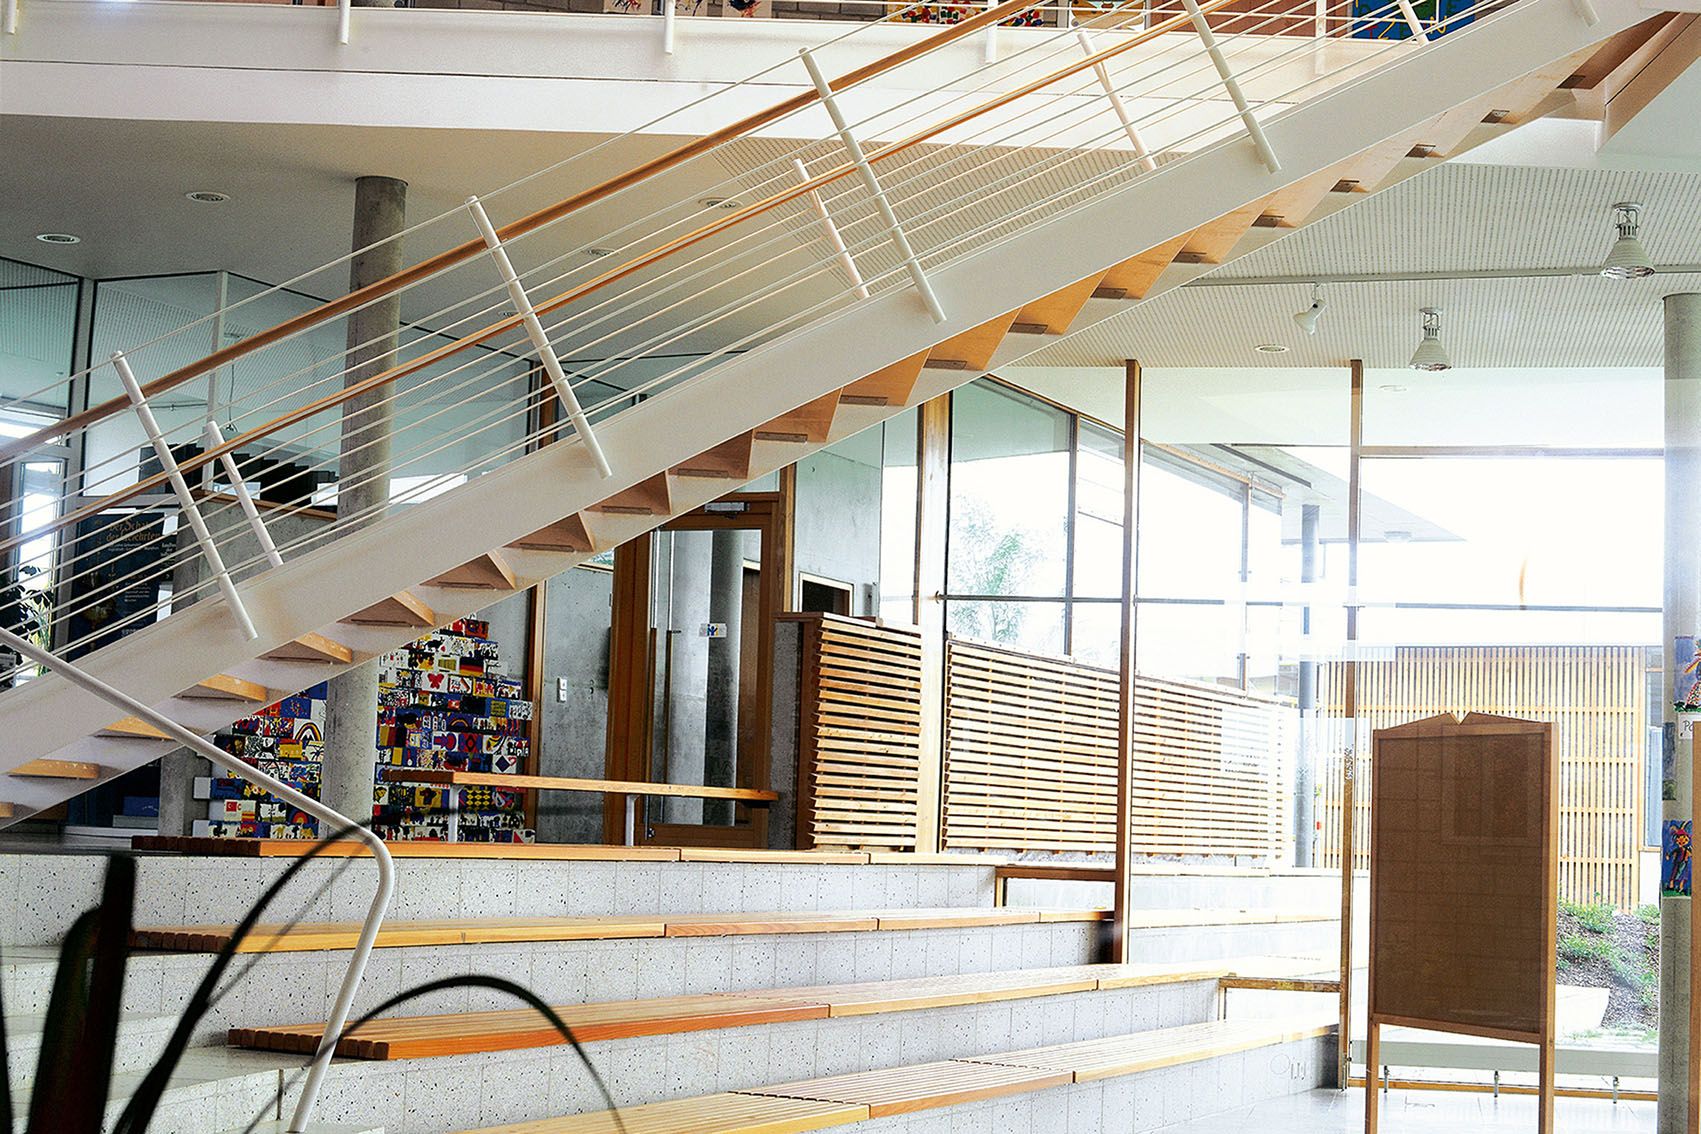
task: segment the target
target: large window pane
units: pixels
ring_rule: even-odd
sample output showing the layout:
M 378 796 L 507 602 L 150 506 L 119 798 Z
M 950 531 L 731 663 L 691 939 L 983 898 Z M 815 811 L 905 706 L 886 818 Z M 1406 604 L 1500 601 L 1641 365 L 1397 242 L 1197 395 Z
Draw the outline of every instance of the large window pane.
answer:
M 1161 454 L 1145 460 L 1140 483 L 1138 593 L 1150 597 L 1212 596 L 1221 598 L 1238 593 L 1241 584 L 1242 502 L 1241 485 L 1212 471 Z
M 951 600 L 947 605 L 947 630 L 955 635 L 1032 653 L 1060 655 L 1064 652 L 1064 603 L 1051 601 L 1008 602 Z
M 1661 597 L 1663 479 L 1658 459 L 1521 458 L 1365 459 L 1361 468 L 1365 495 L 1360 557 L 1362 596 L 1370 602 L 1489 604 L 1508 607 L 1561 605 L 1658 607 Z
M 1063 596 L 1069 531 L 1069 414 L 996 383 L 981 381 L 958 390 L 953 396 L 948 575 L 951 594 Z
M 914 621 L 914 599 L 916 572 L 916 540 L 918 476 L 918 413 L 912 407 L 883 424 L 880 574 L 880 616 L 892 622 L 909 623 Z
M 1663 380 L 1658 368 L 1520 369 L 1455 369 L 1439 379 L 1405 370 L 1373 370 L 1366 373 L 1364 401 L 1364 442 L 1368 445 L 1435 445 L 1607 447 L 1661 447 L 1663 432 Z
M 76 277 L 0 258 L 0 408 L 0 436 L 23 435 L 48 419 L 64 415 L 66 393 L 63 383 L 71 369 L 78 291 Z M 17 429 L 5 429 L 7 423 L 16 423 Z
M 1122 584 L 1124 485 L 1123 439 L 1120 434 L 1085 421 L 1079 427 L 1076 481 L 1075 548 L 1072 595 L 1094 597 L 1119 597 Z

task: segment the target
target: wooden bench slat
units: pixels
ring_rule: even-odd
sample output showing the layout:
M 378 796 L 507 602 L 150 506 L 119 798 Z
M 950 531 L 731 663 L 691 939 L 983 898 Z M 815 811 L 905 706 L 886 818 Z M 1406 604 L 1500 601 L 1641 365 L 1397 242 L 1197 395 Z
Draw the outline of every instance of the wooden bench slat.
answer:
M 794 1134 L 863 1121 L 869 1117 L 868 1108 L 859 1105 L 784 1098 L 741 1093 L 728 1093 L 620 1108 L 618 1125 L 612 1113 L 606 1111 L 561 1118 L 547 1119 L 488 1129 L 480 1134 L 616 1134 L 623 1129 L 626 1134 Z
M 953 1060 L 905 1067 L 849 1074 L 760 1089 L 761 1095 L 867 1106 L 869 1118 L 886 1117 L 1070 1084 L 1073 1080 L 1069 1072 Z
M 1234 973 L 1316 971 L 1327 968 L 1327 962 L 1289 958 L 1259 957 L 1210 963 L 1094 964 L 829 985 L 554 1006 L 582 1043 L 804 1019 L 880 1014 L 1113 989 L 1207 980 L 1230 981 Z M 439 1015 L 388 1017 L 369 1022 L 340 1041 L 337 1052 L 341 1057 L 385 1060 L 543 1047 L 565 1042 L 552 1025 L 530 1007 Z M 322 1023 L 230 1030 L 230 1045 L 304 1055 L 316 1051 L 324 1032 Z
M 1301 1019 L 1220 1020 L 1102 1039 L 1061 1044 L 976 1059 L 994 1064 L 1066 1074 L 1072 1082 L 1082 1083 L 1148 1071 L 1265 1046 L 1324 1035 L 1336 1025 L 1334 1017 L 1320 1013 Z

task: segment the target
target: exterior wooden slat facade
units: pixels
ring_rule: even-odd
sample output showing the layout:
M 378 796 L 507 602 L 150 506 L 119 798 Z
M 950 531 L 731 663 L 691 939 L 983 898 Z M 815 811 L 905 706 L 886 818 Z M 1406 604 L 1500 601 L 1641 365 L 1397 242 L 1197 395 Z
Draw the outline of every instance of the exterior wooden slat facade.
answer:
M 1473 711 L 1554 722 L 1560 768 L 1560 897 L 1568 902 L 1604 902 L 1625 910 L 1638 904 L 1643 780 L 1648 725 L 1647 650 L 1636 646 L 1517 646 L 1513 647 L 1402 647 L 1360 658 L 1357 664 L 1358 752 L 1368 752 L 1370 732 L 1445 712 Z M 1323 865 L 1340 866 L 1341 755 L 1321 761 L 1320 852 Z M 1338 717 L 1344 693 L 1344 666 L 1324 665 L 1319 676 L 1319 700 L 1327 714 Z M 1368 867 L 1368 793 L 1362 793 L 1355 808 L 1355 865 Z M 1368 759 L 1359 758 L 1359 782 L 1368 782 Z

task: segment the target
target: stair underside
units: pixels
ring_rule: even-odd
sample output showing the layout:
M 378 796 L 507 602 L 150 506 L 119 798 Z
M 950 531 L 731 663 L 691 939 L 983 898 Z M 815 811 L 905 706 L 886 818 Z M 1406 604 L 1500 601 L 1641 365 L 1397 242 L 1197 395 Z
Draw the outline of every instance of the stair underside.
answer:
M 1445 155 L 1549 107 L 1592 43 L 1646 15 L 1624 0 L 1605 3 L 1599 27 L 1584 31 L 1564 0 L 1527 1 L 1364 80 L 1292 108 L 1267 124 L 1273 142 L 1298 176 L 1282 182 L 1250 167 L 1243 138 L 1163 166 L 1151 176 L 1149 193 L 1172 201 L 1167 210 L 1128 209 L 1119 190 L 1065 218 L 1044 219 L 1001 245 L 939 268 L 934 284 L 957 317 L 940 329 L 918 317 L 908 293 L 876 295 L 833 323 L 839 335 L 890 353 L 866 378 L 822 376 L 819 359 L 837 355 L 799 333 L 750 352 L 599 427 L 616 469 L 612 483 L 597 480 L 581 445 L 553 445 L 243 584 L 261 615 L 259 644 L 243 641 L 217 599 L 200 602 L 93 655 L 85 664 L 197 731 L 210 732 L 247 712 L 244 706 L 176 695 L 215 674 L 276 690 L 302 688 L 510 594 L 487 565 L 473 587 L 463 573 L 496 547 L 520 590 L 724 493 L 725 477 L 703 474 L 729 468 L 756 476 L 791 463 L 813 447 L 839 440 L 1045 344 L 1042 336 L 1106 316 L 1188 274 L 1184 264 L 1221 260 L 1428 164 Z M 156 758 L 169 741 L 89 735 L 111 723 L 111 710 L 48 676 L 0 697 L 16 727 L 0 740 L 0 761 L 12 766 L 42 756 L 96 765 L 108 776 Z M 1117 245 L 1148 249 L 1085 276 L 1057 275 L 1049 293 L 1012 302 L 998 293 L 1018 286 L 982 264 L 1003 253 L 1056 263 L 1081 244 L 1089 257 Z M 89 785 L 12 778 L 0 786 L 15 820 Z M 654 471 L 652 411 L 671 415 L 678 451 L 663 462 L 683 476 Z M 1504 74 L 1528 67 L 1535 76 L 1481 81 L 1475 73 Z M 445 532 L 468 532 L 466 547 L 440 538 Z M 1367 133 L 1405 121 L 1393 139 Z M 811 393 L 807 386 L 849 381 L 842 389 Z M 566 518 L 546 509 L 580 499 Z M 550 483 L 551 493 L 526 492 L 527 483 Z M 782 389 L 756 376 L 786 374 Z M 1279 182 L 1265 192 L 1248 191 L 1262 180 Z M 748 467 L 739 437 L 751 437 Z

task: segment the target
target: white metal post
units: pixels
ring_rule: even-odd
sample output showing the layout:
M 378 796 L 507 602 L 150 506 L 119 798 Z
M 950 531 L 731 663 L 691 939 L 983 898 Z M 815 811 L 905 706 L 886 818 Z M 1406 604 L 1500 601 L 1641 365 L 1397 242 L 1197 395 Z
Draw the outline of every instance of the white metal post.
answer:
M 612 475 L 612 470 L 573 391 L 556 354 L 501 241 L 477 197 L 469 196 L 465 202 L 508 290 L 509 295 L 538 354 L 545 371 L 579 436 L 585 444 L 601 476 L 606 478 Z
M 226 601 L 248 640 L 255 640 L 258 634 L 228 572 L 183 475 L 126 358 L 119 352 L 114 352 L 111 361 L 160 462 L 162 469 L 178 498 L 181 511 L 189 524 Z
M 984 44 L 983 61 L 987 64 L 995 63 L 998 58 L 998 50 L 997 35 L 998 25 L 995 23 L 987 28 Z M 986 0 L 986 6 L 988 10 L 995 8 L 999 0 Z
M 1136 158 L 1146 172 L 1156 170 L 1156 163 L 1147 150 L 1119 93 L 1112 82 L 1107 69 L 1101 59 L 1093 64 L 1094 71 L 1125 132 L 1133 147 Z M 1076 26 L 1075 30 L 1078 41 L 1084 53 L 1091 58 L 1096 52 L 1086 28 Z
M 338 43 L 347 45 L 350 41 L 351 11 L 351 0 L 338 0 Z
M 1599 14 L 1592 0 L 1573 0 L 1573 5 L 1579 16 L 1587 26 L 1593 27 L 1599 23 Z
M 894 211 L 859 143 L 850 130 L 831 87 L 808 49 L 800 49 L 799 54 L 842 141 L 858 169 L 866 188 L 874 200 L 892 241 L 935 322 L 945 323 L 946 315 L 911 246 L 900 226 Z
M 275 545 L 238 468 L 232 453 L 226 452 L 219 459 L 232 485 L 232 492 L 237 498 L 261 549 L 271 566 L 280 566 L 283 560 Z M 224 443 L 222 431 L 215 421 L 208 419 L 205 423 L 203 435 L 210 452 Z M 211 469 L 214 462 L 210 462 L 204 467 Z
M 87 692 L 114 705 L 163 732 L 229 774 L 254 784 L 285 802 L 319 819 L 325 825 L 321 836 L 352 828 L 351 837 L 367 845 L 379 873 L 377 888 L 337 997 L 288 1129 L 292 1132 L 303 1131 L 310 1119 L 325 1072 L 350 1011 L 394 887 L 393 861 L 382 840 L 366 827 L 356 827 L 348 817 L 224 751 L 165 716 L 65 660 L 0 627 L 0 642 Z
M 673 55 L 675 47 L 676 17 L 676 0 L 661 0 L 662 6 L 663 50 L 665 54 Z
M 866 299 L 869 293 L 857 267 L 842 238 L 840 231 L 828 212 L 818 190 L 811 190 L 807 196 L 841 267 L 849 279 L 858 298 Z M 801 182 L 806 182 L 810 179 L 807 169 L 801 159 L 794 159 L 793 164 Z
M 1197 32 L 1244 124 L 1262 161 L 1272 173 L 1280 171 L 1281 165 L 1219 47 L 1206 19 L 1195 0 L 1181 0 Z
M 1410 0 L 1397 0 L 1397 4 L 1406 23 L 1411 32 L 1411 38 L 1420 43 L 1428 43 L 1428 37 L 1418 16 Z
M 19 7 L 18 0 L 3 0 L 3 24 L 4 34 L 13 35 L 17 34 L 19 15 Z

